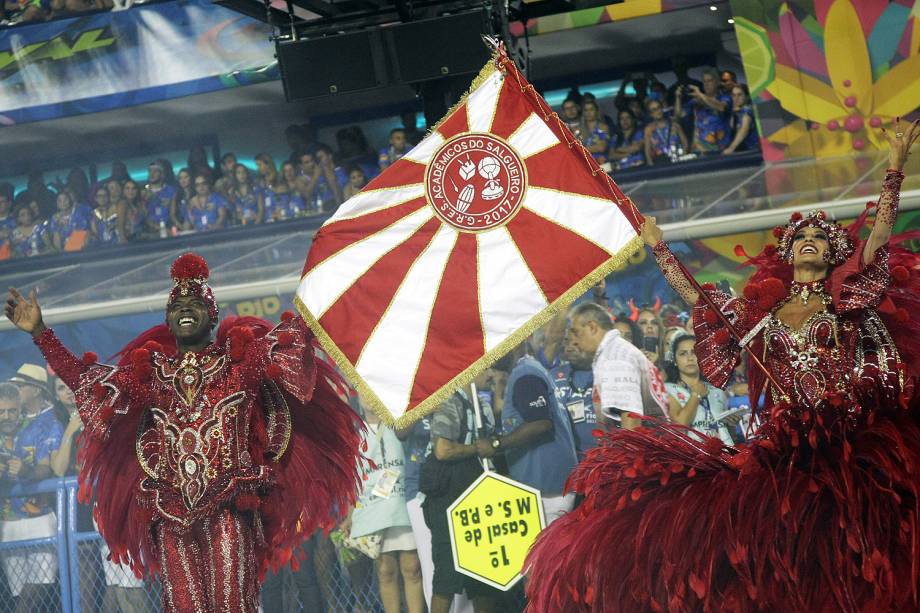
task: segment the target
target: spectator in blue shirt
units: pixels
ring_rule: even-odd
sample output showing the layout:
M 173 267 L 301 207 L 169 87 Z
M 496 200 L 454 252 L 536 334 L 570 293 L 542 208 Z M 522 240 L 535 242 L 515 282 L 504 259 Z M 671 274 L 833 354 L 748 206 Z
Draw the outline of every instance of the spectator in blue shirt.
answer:
M 154 235 L 160 235 L 161 231 L 171 226 L 173 222 L 177 191 L 176 188 L 165 183 L 164 167 L 158 160 L 148 166 L 148 182 L 145 187 L 146 221 L 148 231 Z
M 401 128 L 393 128 L 390 132 L 388 145 L 380 150 L 378 156 L 378 164 L 381 171 L 383 171 L 407 153 L 410 149 L 405 129 Z
M 118 233 L 119 223 L 117 203 L 111 201 L 111 191 L 103 187 L 98 187 L 95 193 L 94 200 L 94 216 L 92 222 L 93 233 L 98 244 L 105 245 L 113 245 L 119 243 L 119 237 Z M 122 191 L 119 186 L 119 193 Z
M 214 190 L 226 199 L 230 200 L 230 191 L 234 185 L 235 181 L 235 170 L 238 163 L 236 155 L 232 152 L 228 152 L 221 157 L 220 168 L 220 176 L 214 184 Z
M 744 84 L 737 84 L 732 87 L 731 93 L 732 101 L 732 120 L 733 138 L 731 144 L 724 150 L 723 154 L 729 154 L 739 151 L 759 150 L 759 142 L 748 87 Z
M 176 174 L 177 182 L 177 190 L 175 204 L 171 213 L 171 220 L 174 227 L 185 230 L 191 229 L 186 220 L 187 216 L 188 202 L 195 194 L 192 176 L 187 168 L 183 168 Z
M 512 478 L 541 491 L 547 525 L 570 510 L 574 503 L 574 494 L 563 495 L 565 481 L 577 463 L 575 444 L 570 418 L 566 410 L 557 399 L 554 382 L 549 373 L 529 352 L 526 342 L 498 361 L 494 367 L 496 400 L 502 398 L 501 419 L 503 435 L 489 440 L 479 439 L 476 443 L 481 455 L 485 456 L 489 449 L 499 453 L 504 452 Z M 509 373 L 505 382 L 498 373 Z
M 195 196 L 191 198 L 188 204 L 187 221 L 197 232 L 206 231 L 224 227 L 227 218 L 228 204 L 219 194 L 211 192 L 211 186 L 207 175 L 199 174 L 194 179 Z
M 236 220 L 243 225 L 258 224 L 264 221 L 264 205 L 261 192 L 253 182 L 248 168 L 242 164 L 237 164 L 235 168 L 233 185 L 230 189 L 230 201 L 234 208 Z
M 2 442 L 0 461 L 3 469 L 0 480 L 20 484 L 35 483 L 52 476 L 51 456 L 60 446 L 63 429 L 51 404 L 27 422 L 23 417 L 22 391 L 12 384 L 0 384 L 0 435 Z M 57 578 L 57 557 L 50 545 L 9 551 L 3 555 L 2 564 L 12 595 L 18 598 L 16 611 L 37 611 L 42 609 L 42 602 L 53 596 L 51 589 Z M 53 537 L 56 533 L 56 519 L 46 495 L 5 499 L 0 524 L 0 541 L 6 542 Z M 11 440 L 10 431 L 15 421 L 21 426 Z
M 57 195 L 57 211 L 51 219 L 49 227 L 52 247 L 57 251 L 81 250 L 87 241 L 93 221 L 93 211 L 86 204 L 76 204 L 70 191 L 64 190 Z M 74 233 L 83 232 L 82 239 Z M 71 238 L 75 239 L 68 243 Z
M 555 385 L 555 390 L 558 401 L 568 411 L 573 427 L 578 456 L 583 457 L 586 452 L 597 445 L 597 439 L 592 435 L 597 426 L 592 396 L 593 377 L 591 357 L 579 350 L 567 333 L 565 340 L 563 359 L 550 373 Z
M 290 183 L 285 176 L 278 172 L 273 159 L 269 154 L 261 153 L 255 157 L 260 177 L 260 191 L 264 213 L 264 221 L 268 223 L 291 218 L 295 216 L 295 211 L 300 212 L 304 209 L 303 201 L 297 193 L 291 190 L 291 185 L 296 181 L 296 174 Z
M 28 203 L 22 203 L 15 208 L 15 216 L 17 223 L 11 234 L 10 243 L 12 257 L 28 257 L 41 254 L 46 248 L 44 226 L 36 218 L 33 207 Z
M 689 111 L 694 117 L 693 150 L 698 153 L 707 154 L 716 154 L 724 150 L 731 143 L 731 128 L 730 124 L 731 108 L 731 97 L 720 89 L 719 74 L 713 69 L 709 68 L 703 71 L 702 90 L 692 83 L 687 86 L 690 96 L 687 110 L 682 107 L 682 89 L 678 89 L 675 105 L 675 115 L 679 117 Z
M 334 165 L 332 153 L 327 146 L 317 146 L 316 154 L 307 152 L 300 155 L 301 173 L 310 184 L 304 197 L 312 212 L 318 212 L 335 210 L 343 201 L 342 188 L 347 183 L 347 177 L 344 170 Z
M 121 200 L 117 203 L 118 229 L 119 242 L 124 243 L 142 237 L 145 231 L 146 207 L 142 199 L 142 193 L 138 183 L 130 179 L 124 183 Z
M 618 112 L 619 129 L 611 142 L 611 148 L 609 154 L 610 159 L 616 164 L 617 169 L 622 170 L 645 164 L 644 153 L 644 132 L 639 127 L 635 115 L 627 109 Z

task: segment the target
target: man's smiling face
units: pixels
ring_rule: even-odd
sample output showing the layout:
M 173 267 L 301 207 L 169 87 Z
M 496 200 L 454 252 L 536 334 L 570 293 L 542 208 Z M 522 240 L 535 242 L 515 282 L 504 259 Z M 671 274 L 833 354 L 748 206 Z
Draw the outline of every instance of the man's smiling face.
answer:
M 212 324 L 205 301 L 201 297 L 193 296 L 179 296 L 168 306 L 166 317 L 167 325 L 179 344 L 191 344 L 208 339 L 212 328 Z

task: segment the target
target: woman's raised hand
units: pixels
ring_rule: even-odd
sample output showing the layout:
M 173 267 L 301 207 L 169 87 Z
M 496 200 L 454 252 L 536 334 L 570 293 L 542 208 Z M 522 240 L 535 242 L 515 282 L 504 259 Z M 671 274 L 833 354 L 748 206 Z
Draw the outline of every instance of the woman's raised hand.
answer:
M 889 167 L 898 171 L 902 170 L 906 162 L 912 146 L 917 139 L 920 138 L 920 120 L 916 120 L 907 126 L 902 131 L 901 120 L 899 116 L 895 121 L 893 134 L 889 131 L 882 128 L 882 132 L 889 143 Z

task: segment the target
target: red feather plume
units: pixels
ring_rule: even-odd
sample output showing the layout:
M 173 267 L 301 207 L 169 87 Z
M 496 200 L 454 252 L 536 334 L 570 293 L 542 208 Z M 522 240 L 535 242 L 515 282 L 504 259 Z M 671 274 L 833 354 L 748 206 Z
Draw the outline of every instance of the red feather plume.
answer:
M 209 268 L 207 262 L 199 255 L 192 253 L 187 253 L 178 257 L 172 265 L 170 273 L 171 277 L 175 280 L 186 279 L 209 279 Z

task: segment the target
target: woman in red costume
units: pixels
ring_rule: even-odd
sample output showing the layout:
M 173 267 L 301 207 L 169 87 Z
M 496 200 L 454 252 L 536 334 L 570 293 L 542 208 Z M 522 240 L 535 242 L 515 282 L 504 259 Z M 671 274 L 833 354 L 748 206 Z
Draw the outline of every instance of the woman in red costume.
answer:
M 292 549 L 319 527 L 332 528 L 341 512 L 353 507 L 358 481 L 360 421 L 341 396 L 342 382 L 333 369 L 314 355 L 313 336 L 298 317 L 286 316 L 276 328 L 257 318 L 230 318 L 221 325 L 214 343 L 211 336 L 218 320 L 218 309 L 208 282 L 208 266 L 201 257 L 189 253 L 178 258 L 170 270 L 175 284 L 167 303 L 166 324 L 150 329 L 121 351 L 118 366 L 101 365 L 92 353 L 77 359 L 43 323 L 35 293 L 27 299 L 11 288 L 5 314 L 17 327 L 30 334 L 56 373 L 74 392 L 85 429 L 81 441 L 81 499 L 89 500 L 96 489 L 94 515 L 114 561 L 128 564 L 137 574 L 158 573 L 162 583 L 163 610 L 172 613 L 253 613 L 258 610 L 259 582 L 266 569 L 292 562 Z
M 890 138 L 890 164 L 870 235 L 857 241 L 865 216 L 846 230 L 819 213 L 794 214 L 788 226 L 778 229 L 779 244 L 751 260 L 760 268 L 738 299 L 696 284 L 674 258 L 651 217 L 641 231 L 672 287 L 692 305 L 700 369 L 710 382 L 723 387 L 738 361 L 741 347 L 761 359 L 769 374 L 749 364 L 751 399 L 764 398 L 760 427 L 750 443 L 732 448 L 673 424 L 609 433 L 570 476 L 569 488 L 585 496 L 582 505 L 546 529 L 531 552 L 527 589 L 530 612 L 754 612 L 895 612 L 920 610 L 920 429 L 915 389 L 920 348 L 920 302 L 920 258 L 890 245 L 905 161 L 911 145 L 920 135 L 920 125 Z

